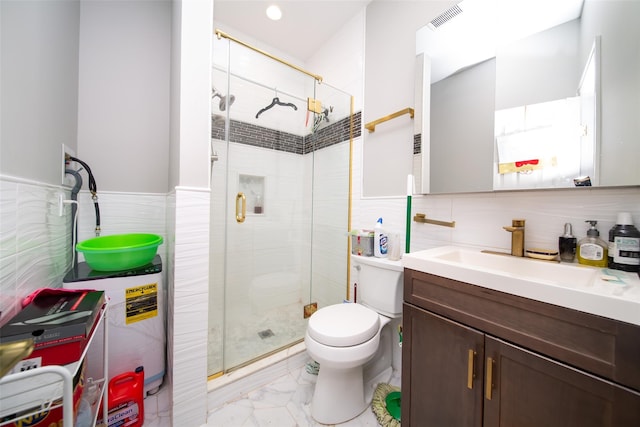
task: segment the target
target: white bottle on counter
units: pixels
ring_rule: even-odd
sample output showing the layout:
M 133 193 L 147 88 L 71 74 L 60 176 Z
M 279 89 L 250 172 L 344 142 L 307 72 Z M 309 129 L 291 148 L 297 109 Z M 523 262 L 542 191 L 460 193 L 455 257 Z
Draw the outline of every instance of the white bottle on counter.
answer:
M 379 218 L 375 226 L 374 231 L 374 256 L 381 258 L 386 258 L 388 254 L 388 236 L 384 231 L 382 227 L 383 222 L 382 218 Z

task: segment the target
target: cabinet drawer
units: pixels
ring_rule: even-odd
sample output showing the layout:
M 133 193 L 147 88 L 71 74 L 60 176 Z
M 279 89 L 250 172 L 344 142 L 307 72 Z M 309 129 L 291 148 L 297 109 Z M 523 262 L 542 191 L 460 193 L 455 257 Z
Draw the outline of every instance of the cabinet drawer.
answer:
M 558 360 L 640 391 L 640 327 L 633 325 L 481 287 L 405 268 L 404 281 L 404 298 L 407 302 Z

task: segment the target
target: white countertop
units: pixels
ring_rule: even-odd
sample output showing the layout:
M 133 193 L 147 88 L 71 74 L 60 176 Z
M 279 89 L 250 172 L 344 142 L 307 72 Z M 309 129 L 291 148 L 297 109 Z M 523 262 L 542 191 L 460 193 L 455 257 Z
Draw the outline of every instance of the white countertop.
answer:
M 636 273 L 585 266 L 575 263 L 557 263 L 509 256 L 483 253 L 479 250 L 449 246 L 404 254 L 402 260 L 403 267 L 452 279 L 519 296 L 629 323 L 640 326 L 640 279 Z M 545 271 L 547 277 L 537 275 L 536 270 Z M 500 263 L 508 265 L 505 269 L 500 268 Z M 541 264 L 522 264 L 524 263 L 543 263 Z M 476 264 L 473 260 L 481 260 Z

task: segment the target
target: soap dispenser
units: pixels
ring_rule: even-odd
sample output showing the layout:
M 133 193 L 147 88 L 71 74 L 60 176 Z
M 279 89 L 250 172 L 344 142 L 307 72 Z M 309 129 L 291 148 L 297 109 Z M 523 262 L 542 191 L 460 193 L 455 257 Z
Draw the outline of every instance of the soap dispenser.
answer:
M 590 228 L 587 232 L 587 236 L 580 240 L 577 247 L 577 257 L 580 264 L 599 267 L 607 267 L 608 261 L 607 256 L 608 244 L 600 238 L 598 229 L 596 228 L 597 222 L 596 220 L 588 220 L 584 222 L 591 224 Z

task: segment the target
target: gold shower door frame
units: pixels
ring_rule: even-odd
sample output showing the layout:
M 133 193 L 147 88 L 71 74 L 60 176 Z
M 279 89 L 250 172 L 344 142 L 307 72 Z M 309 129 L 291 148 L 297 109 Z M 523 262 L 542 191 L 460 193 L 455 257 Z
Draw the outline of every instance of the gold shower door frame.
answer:
M 260 317 L 255 317 L 260 308 L 257 300 L 249 295 L 239 296 L 237 283 L 233 284 L 233 279 L 247 271 L 257 271 L 261 261 L 250 255 L 254 247 L 260 246 L 257 236 L 264 232 L 259 224 L 267 222 L 272 218 L 273 200 L 267 199 L 277 178 L 266 176 L 264 180 L 265 191 L 264 212 L 253 213 L 250 203 L 246 188 L 239 188 L 240 175 L 250 184 L 254 171 L 234 167 L 234 160 L 243 156 L 235 151 L 247 149 L 234 142 L 231 129 L 236 108 L 241 111 L 243 100 L 238 96 L 234 105 L 221 112 L 212 107 L 213 114 L 224 115 L 224 142 L 226 146 L 215 151 L 222 154 L 220 162 L 212 163 L 212 220 L 210 297 L 209 342 L 209 356 L 208 377 L 212 379 L 303 341 L 306 322 L 303 318 L 304 307 L 315 300 L 320 300 L 320 304 L 336 303 L 349 296 L 349 263 L 350 243 L 347 235 L 351 225 L 351 206 L 353 135 L 353 97 L 325 84 L 321 84 L 322 78 L 299 68 L 239 41 L 217 30 L 215 35 L 229 40 L 225 87 L 216 80 L 216 72 L 213 78 L 217 89 L 228 95 L 232 94 L 238 86 L 233 84 L 237 79 L 231 66 L 231 55 L 235 48 L 233 42 L 258 53 L 313 78 L 312 91 L 301 98 L 307 98 L 307 104 L 296 102 L 301 110 L 309 110 L 307 119 L 319 116 L 315 109 L 320 108 L 323 100 L 319 93 L 333 91 L 344 99 L 348 105 L 344 108 L 349 124 L 348 143 L 344 142 L 345 172 L 345 195 L 344 200 L 347 216 L 341 226 L 340 259 L 341 269 L 340 298 L 327 298 L 320 284 L 314 293 L 314 262 L 312 252 L 294 255 L 309 258 L 307 270 L 301 274 L 310 283 L 302 290 L 301 305 L 295 315 L 299 322 L 299 332 L 295 338 L 271 347 L 261 345 L 281 333 L 269 325 L 272 319 L 286 310 L 278 309 L 272 313 L 266 312 Z M 235 358 L 231 351 L 249 347 L 253 339 L 262 349 L 253 354 L 248 350 L 246 357 Z M 317 238 L 318 231 L 314 232 L 314 202 L 312 197 L 309 219 L 309 242 Z M 224 169 L 225 197 L 219 197 L 217 190 L 218 181 L 217 177 Z M 311 195 L 323 177 L 313 176 L 314 161 L 312 157 Z M 227 218 L 224 222 L 224 236 L 213 236 L 213 229 L 219 227 L 222 217 Z M 248 328 L 253 328 L 249 335 L 254 338 L 242 338 L 242 332 Z M 235 246 L 239 240 L 247 243 L 241 251 Z M 248 280 L 240 279 L 244 287 L 249 286 Z M 285 323 L 294 324 L 297 320 L 285 319 Z M 238 270 L 238 265 L 246 261 L 247 265 Z M 254 230 L 243 233 L 241 227 Z M 225 248 L 223 254 L 218 250 L 221 246 Z M 262 157 L 271 153 L 261 152 Z M 222 341 L 222 345 L 216 345 L 218 340 Z M 245 84 L 252 79 L 243 79 Z M 253 325 L 248 321 L 253 316 Z M 271 114 L 282 114 L 274 110 Z M 285 221 L 275 221 L 287 225 Z M 258 84 L 264 88 L 269 85 Z

